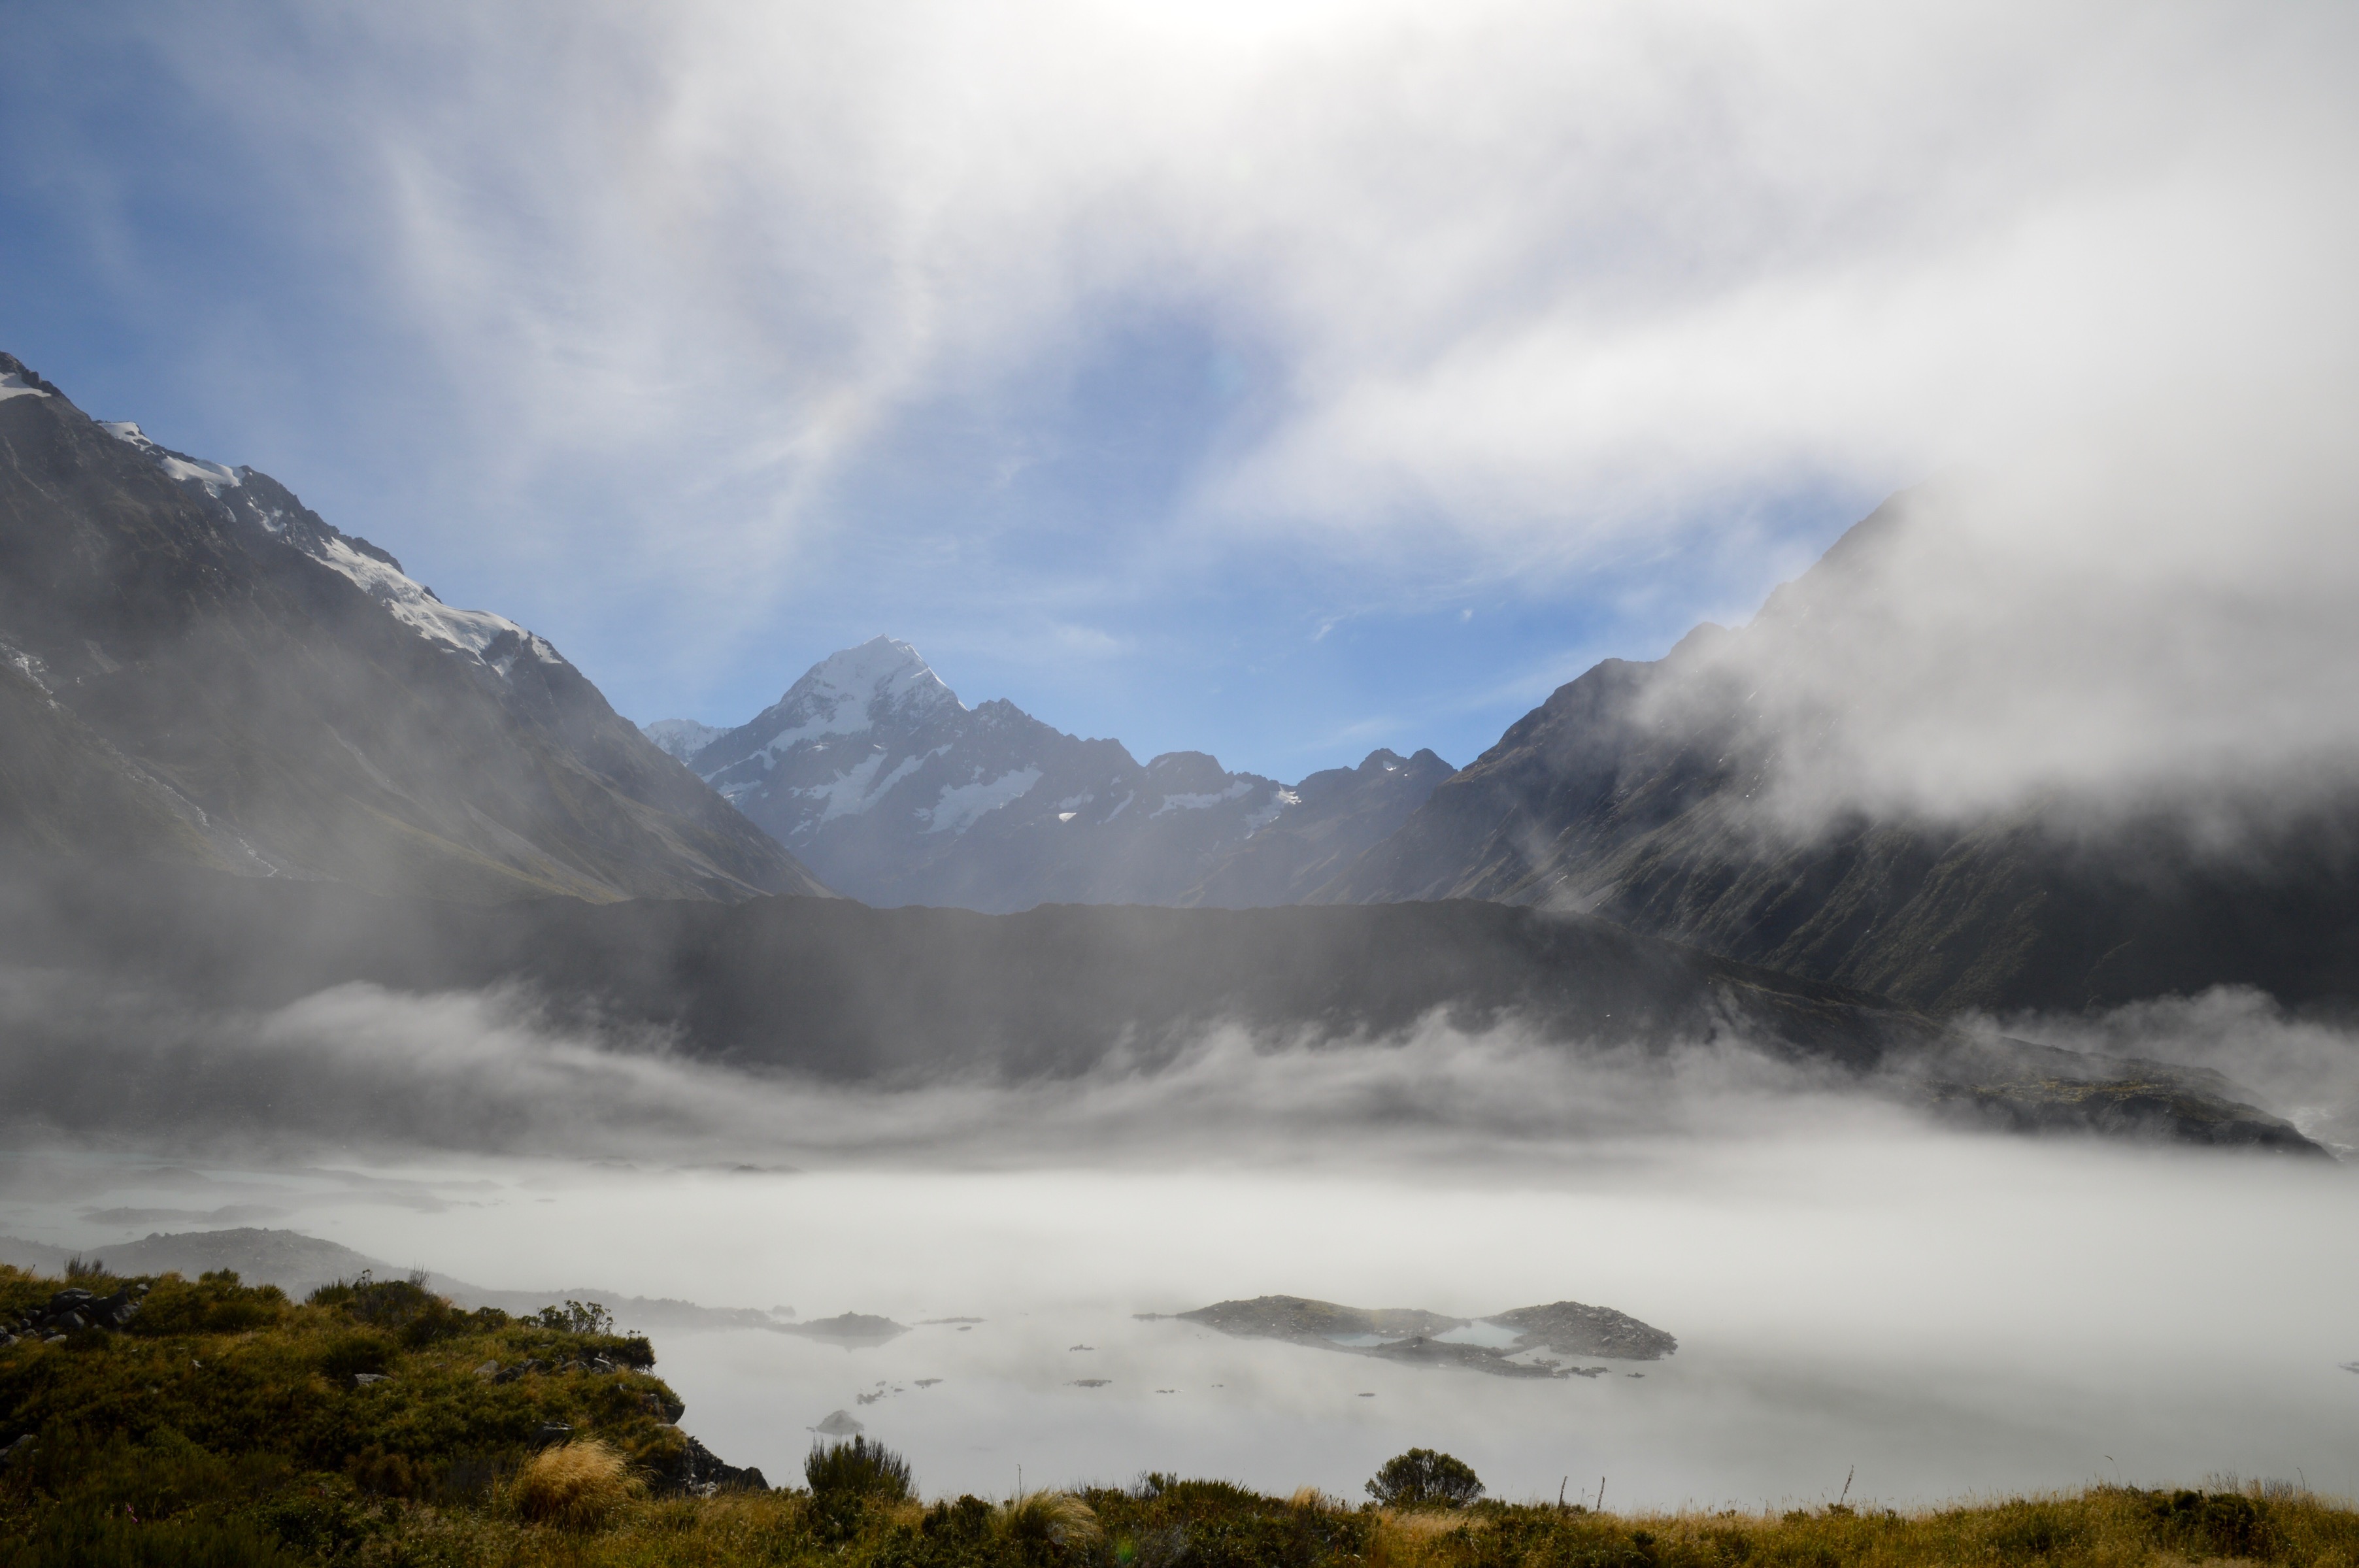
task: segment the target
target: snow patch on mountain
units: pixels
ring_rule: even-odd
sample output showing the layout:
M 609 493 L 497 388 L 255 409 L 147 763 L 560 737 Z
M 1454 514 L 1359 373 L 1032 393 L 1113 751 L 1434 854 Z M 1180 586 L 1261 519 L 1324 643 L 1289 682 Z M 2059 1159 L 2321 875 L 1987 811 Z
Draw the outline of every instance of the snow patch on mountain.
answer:
M 310 553 L 352 581 L 419 634 L 482 658 L 503 636 L 514 636 L 536 657 L 553 664 L 561 662 L 549 644 L 514 622 L 491 612 L 461 610 L 444 604 L 431 591 L 396 568 L 356 550 L 340 536 L 324 541 L 322 550 Z
M 877 776 L 888 755 L 879 747 L 846 772 L 829 781 L 804 788 L 799 793 L 823 803 L 817 822 L 823 822 L 836 818 L 865 812 L 904 779 L 931 758 L 949 749 L 944 747 L 904 757 L 880 779 Z
M 1043 770 L 1037 766 L 1006 773 L 995 779 L 944 789 L 928 816 L 928 833 L 949 831 L 962 833 L 984 814 L 1003 808 L 1027 794 L 1043 778 Z
M 505 679 L 512 672 L 516 651 L 552 667 L 567 662 L 548 641 L 514 622 L 491 612 L 462 610 L 446 604 L 429 589 L 408 576 L 391 555 L 314 519 L 308 527 L 292 527 L 286 507 L 272 505 L 249 493 L 248 481 L 257 478 L 252 467 L 233 468 L 160 447 L 133 421 L 97 421 L 99 430 L 141 452 L 172 480 L 202 487 L 208 496 L 266 533 L 344 576 L 419 636 L 466 653 Z M 283 489 L 265 477 L 262 488 L 284 495 Z M 240 491 L 234 503 L 225 493 Z
M 49 397 L 49 392 L 27 383 L 18 372 L 0 373 L 0 402 L 21 396 Z
M 1301 795 L 1294 790 L 1281 787 L 1274 792 L 1266 803 L 1246 819 L 1245 832 L 1248 839 L 1271 825 L 1289 808 L 1301 806 Z
M 1220 791 L 1179 793 L 1167 795 L 1150 816 L 1158 817 L 1174 811 L 1188 810 L 1203 810 L 1242 798 L 1253 791 L 1255 785 L 1250 779 L 1240 779 Z
M 114 438 L 140 450 L 172 479 L 200 484 L 215 498 L 225 489 L 242 487 L 247 471 L 190 457 L 161 447 L 147 438 L 135 421 L 99 421 L 99 428 Z

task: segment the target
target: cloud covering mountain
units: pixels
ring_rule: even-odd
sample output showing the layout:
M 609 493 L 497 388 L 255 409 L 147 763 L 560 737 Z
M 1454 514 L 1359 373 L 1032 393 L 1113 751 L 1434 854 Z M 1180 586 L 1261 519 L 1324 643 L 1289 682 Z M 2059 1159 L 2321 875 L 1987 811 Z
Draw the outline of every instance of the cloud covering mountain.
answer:
M 1940 489 L 1888 502 L 1739 631 L 1706 624 L 1658 661 L 1606 660 L 1554 693 L 1316 898 L 1337 902 L 1474 897 L 1587 910 L 1744 961 L 1860 987 L 1936 1010 L 2096 1007 L 2232 986 L 2257 987 L 2290 1005 L 2341 1006 L 2359 991 L 2359 771 L 2344 686 L 2354 659 L 2310 667 L 2326 619 L 2271 621 L 2256 600 L 2234 660 L 2201 619 L 2140 626 L 2103 606 L 2027 648 L 2003 635 L 2017 615 L 1958 494 Z M 1944 631 L 1960 636 L 1951 666 L 1930 660 Z M 2252 683 L 2254 662 L 2279 664 L 2273 681 Z

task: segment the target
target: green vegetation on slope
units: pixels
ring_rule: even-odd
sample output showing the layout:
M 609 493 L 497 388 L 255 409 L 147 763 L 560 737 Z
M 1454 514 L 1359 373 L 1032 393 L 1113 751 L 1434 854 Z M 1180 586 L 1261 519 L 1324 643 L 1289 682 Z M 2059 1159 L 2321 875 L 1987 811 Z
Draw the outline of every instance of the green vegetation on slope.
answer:
M 1406 1568 L 1757 1568 L 2016 1563 L 2114 1568 L 2224 1559 L 2281 1564 L 2359 1564 L 2359 1511 L 2279 1487 L 2157 1493 L 2125 1487 L 1908 1513 L 1838 1507 L 1776 1515 L 1632 1516 L 1475 1499 L 1481 1483 L 1450 1456 L 1412 1452 L 1388 1467 L 1396 1500 L 1414 1493 L 1446 1506 L 1355 1508 L 1308 1489 L 1280 1500 L 1220 1482 L 1147 1475 L 1128 1488 L 919 1502 L 897 1457 L 876 1448 L 815 1450 L 802 1489 L 770 1491 L 693 1484 L 713 1463 L 674 1424 L 680 1404 L 656 1377 L 646 1341 L 615 1336 L 597 1309 L 571 1303 L 528 1319 L 461 1312 L 405 1280 L 332 1286 L 301 1305 L 225 1276 L 130 1281 L 93 1272 L 72 1282 L 92 1294 L 81 1315 L 120 1321 L 20 1337 L 0 1355 L 0 1568 L 187 1564 L 780 1565 L 878 1568 L 1092 1564 L 1092 1568 L 1238 1568 L 1359 1564 Z M 0 1325 L 49 1313 L 60 1284 L 0 1268 Z

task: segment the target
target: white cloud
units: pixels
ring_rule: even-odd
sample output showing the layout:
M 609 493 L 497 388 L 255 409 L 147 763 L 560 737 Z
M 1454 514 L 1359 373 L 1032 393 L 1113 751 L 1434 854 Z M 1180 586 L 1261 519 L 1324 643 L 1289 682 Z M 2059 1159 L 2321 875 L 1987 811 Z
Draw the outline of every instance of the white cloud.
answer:
M 1959 599 L 1956 611 L 2078 698 L 2070 714 L 2017 712 L 1978 754 L 2011 768 L 2026 716 L 2087 728 L 2109 710 L 2128 750 L 2169 744 L 2159 715 L 2183 691 L 2099 672 L 2077 689 L 2071 661 L 2162 615 L 2195 629 L 2180 647 L 2227 702 L 2289 666 L 2316 671 L 2359 575 L 2348 555 L 2354 325 L 2354 15 L 2339 6 L 1647 3 L 1407 5 L 722 5 L 661 7 L 419 5 L 175 32 L 175 55 L 321 202 L 472 410 L 487 473 L 585 466 L 670 500 L 658 521 L 612 524 L 607 568 L 693 609 L 696 636 L 763 615 L 817 531 L 860 526 L 832 510 L 836 481 L 889 452 L 896 420 L 920 400 L 1004 419 L 1011 391 L 1080 360 L 1114 309 L 1183 310 L 1255 344 L 1276 384 L 1267 426 L 1197 473 L 1195 506 L 1148 526 L 1213 559 L 1265 541 L 1275 520 L 1313 552 L 1407 576 L 1559 572 L 1710 526 L 1745 498 L 1827 481 L 1854 491 L 1965 464 L 1996 474 L 1993 515 L 1961 525 L 2020 615 Z M 1955 666 L 1958 628 L 1940 626 L 1895 668 Z M 1171 561 L 1169 537 L 1136 544 L 1149 576 Z

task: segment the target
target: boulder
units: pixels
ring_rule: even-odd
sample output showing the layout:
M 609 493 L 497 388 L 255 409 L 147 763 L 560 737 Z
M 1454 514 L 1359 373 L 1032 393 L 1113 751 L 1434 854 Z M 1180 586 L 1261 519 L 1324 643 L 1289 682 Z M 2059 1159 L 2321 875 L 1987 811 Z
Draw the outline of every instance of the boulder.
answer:
M 767 1491 L 768 1485 L 757 1467 L 735 1467 L 725 1463 L 691 1435 L 685 1442 L 680 1454 L 667 1479 L 675 1486 L 694 1496 L 710 1497 L 721 1491 Z

